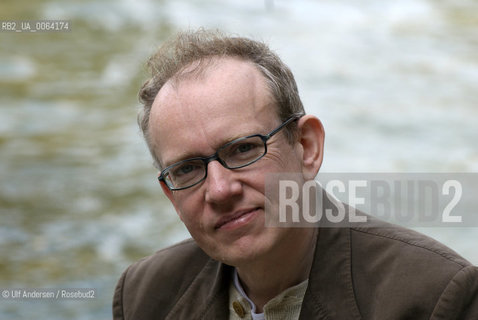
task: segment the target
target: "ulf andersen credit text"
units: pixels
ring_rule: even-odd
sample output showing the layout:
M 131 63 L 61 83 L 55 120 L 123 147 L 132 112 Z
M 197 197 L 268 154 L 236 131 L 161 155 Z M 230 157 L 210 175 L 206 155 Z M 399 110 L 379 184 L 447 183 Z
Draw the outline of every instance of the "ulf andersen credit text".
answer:
M 96 290 L 94 289 L 79 288 L 73 289 L 35 289 L 3 289 L 1 295 L 3 299 L 15 299 L 24 300 L 22 299 L 30 300 L 53 299 L 51 300 L 60 299 L 95 299 L 96 295 Z

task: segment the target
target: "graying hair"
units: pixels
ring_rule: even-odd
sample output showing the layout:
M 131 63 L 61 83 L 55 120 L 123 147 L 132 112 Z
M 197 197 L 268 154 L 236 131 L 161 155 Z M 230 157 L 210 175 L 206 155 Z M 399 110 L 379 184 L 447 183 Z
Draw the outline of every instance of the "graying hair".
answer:
M 143 106 L 138 115 L 138 122 L 155 163 L 159 169 L 159 158 L 154 149 L 149 132 L 149 121 L 151 108 L 156 96 L 166 82 L 171 79 L 177 79 L 183 72 L 185 68 L 190 67 L 193 63 L 198 62 L 195 72 L 200 72 L 213 58 L 234 57 L 252 62 L 264 76 L 266 80 L 277 108 L 277 114 L 280 120 L 284 121 L 292 116 L 299 116 L 305 113 L 294 77 L 288 66 L 282 62 L 280 58 L 264 43 L 246 38 L 226 36 L 219 32 L 200 29 L 198 30 L 179 33 L 173 38 L 165 43 L 149 58 L 147 65 L 151 73 L 151 78 L 144 83 L 139 92 L 139 99 Z M 285 129 L 291 144 L 296 138 L 297 124 L 293 122 Z

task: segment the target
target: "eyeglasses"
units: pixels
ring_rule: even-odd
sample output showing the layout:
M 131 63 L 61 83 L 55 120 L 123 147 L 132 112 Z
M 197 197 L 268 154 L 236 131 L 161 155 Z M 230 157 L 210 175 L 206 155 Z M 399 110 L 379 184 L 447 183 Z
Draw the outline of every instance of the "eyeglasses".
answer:
M 173 164 L 162 170 L 158 179 L 165 182 L 167 186 L 170 190 L 181 190 L 192 187 L 201 182 L 207 177 L 207 167 L 209 162 L 216 160 L 224 167 L 228 169 L 239 169 L 250 165 L 256 162 L 264 156 L 267 152 L 267 141 L 273 136 L 290 123 L 300 118 L 301 116 L 295 115 L 288 119 L 279 126 L 266 135 L 255 134 L 233 140 L 220 147 L 213 155 L 206 157 L 198 157 L 186 159 Z

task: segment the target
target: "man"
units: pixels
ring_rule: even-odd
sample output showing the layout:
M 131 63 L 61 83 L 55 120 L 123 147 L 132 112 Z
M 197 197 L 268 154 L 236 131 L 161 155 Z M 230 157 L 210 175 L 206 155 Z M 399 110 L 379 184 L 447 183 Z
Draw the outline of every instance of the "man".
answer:
M 315 178 L 322 163 L 325 130 L 317 117 L 305 115 L 292 72 L 264 44 L 243 38 L 226 37 L 216 33 L 199 31 L 182 34 L 164 45 L 149 61 L 153 77 L 142 86 L 140 97 L 144 105 L 139 121 L 154 160 L 160 171 L 159 180 L 163 190 L 193 238 L 161 251 L 130 266 L 122 275 L 115 292 L 113 311 L 115 319 L 446 319 L 478 319 L 478 269 L 452 251 L 430 239 L 408 230 L 375 221 L 354 227 L 320 228 L 275 228 L 266 226 L 266 207 L 273 211 L 278 209 L 277 199 L 266 194 L 266 178 L 273 174 L 296 173 L 300 184 Z

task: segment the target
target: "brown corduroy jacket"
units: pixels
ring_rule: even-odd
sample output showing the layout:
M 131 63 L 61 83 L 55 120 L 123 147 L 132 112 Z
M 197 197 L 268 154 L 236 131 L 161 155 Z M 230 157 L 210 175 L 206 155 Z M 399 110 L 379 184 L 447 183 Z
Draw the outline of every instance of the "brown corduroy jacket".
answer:
M 309 284 L 303 301 L 300 320 L 323 319 L 367 319 L 382 320 L 405 319 L 447 319 L 478 319 L 478 268 L 474 266 L 451 250 L 432 239 L 410 230 L 373 220 L 365 226 L 341 228 L 320 228 L 318 235 L 314 259 L 309 278 Z M 228 319 L 228 293 L 233 268 L 209 258 L 191 239 L 165 249 L 130 266 L 122 275 L 114 292 L 113 311 L 114 319 L 137 320 L 168 319 L 174 320 L 217 319 Z

